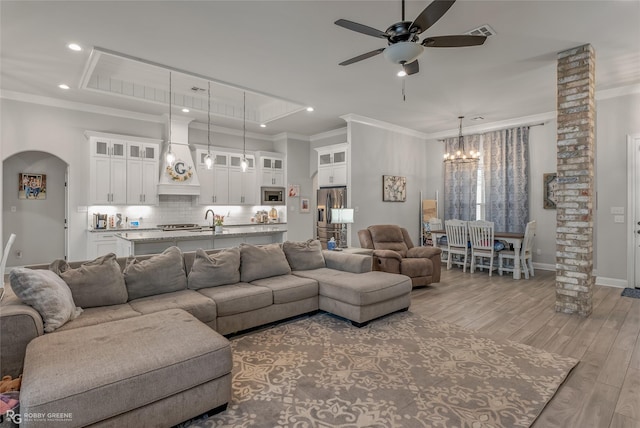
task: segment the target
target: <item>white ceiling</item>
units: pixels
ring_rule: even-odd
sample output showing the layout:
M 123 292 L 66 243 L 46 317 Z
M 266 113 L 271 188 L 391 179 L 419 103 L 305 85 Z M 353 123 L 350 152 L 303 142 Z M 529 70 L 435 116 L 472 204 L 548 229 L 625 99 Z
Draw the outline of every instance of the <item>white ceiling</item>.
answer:
M 441 49 L 427 48 L 420 58 L 420 73 L 405 78 L 406 101 L 402 96 L 402 80 L 394 75 L 398 68 L 380 55 L 346 67 L 337 66 L 343 60 L 385 46 L 386 41 L 349 31 L 334 24 L 341 17 L 383 30 L 400 19 L 401 0 L 367 1 L 294 0 L 286 1 L 4 1 L 0 2 L 1 35 L 0 62 L 2 97 L 31 100 L 38 96 L 156 115 L 166 114 L 168 106 L 82 89 L 81 81 L 93 47 L 98 47 L 279 98 L 304 106 L 313 105 L 315 112 L 300 111 L 273 121 L 263 130 L 253 121 L 247 130 L 271 134 L 283 132 L 311 135 L 345 126 L 340 116 L 352 113 L 430 134 L 457 129 L 457 116 L 483 116 L 486 124 L 555 111 L 556 100 L 555 83 L 557 52 L 591 42 L 596 52 L 596 90 L 636 88 L 640 83 L 640 1 L 543 1 L 516 0 L 504 1 L 458 0 L 442 19 L 422 35 L 427 36 L 461 34 L 487 23 L 496 33 L 481 47 Z M 414 19 L 429 1 L 407 1 L 406 19 Z M 214 125 L 242 128 L 242 122 L 215 116 Z M 76 54 L 65 47 L 71 41 L 84 46 L 84 51 Z M 206 110 L 188 113 L 206 125 Z M 66 92 L 56 88 L 63 81 L 72 87 Z M 476 124 L 465 118 L 465 126 Z

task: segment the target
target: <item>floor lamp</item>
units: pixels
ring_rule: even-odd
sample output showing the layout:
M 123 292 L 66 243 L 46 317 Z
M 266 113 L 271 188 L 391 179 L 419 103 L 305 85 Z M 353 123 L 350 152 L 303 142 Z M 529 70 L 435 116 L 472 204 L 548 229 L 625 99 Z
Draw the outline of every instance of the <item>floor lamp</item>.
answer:
M 341 208 L 339 209 L 331 209 L 331 219 L 332 223 L 337 224 L 341 224 L 341 229 L 339 242 L 338 244 L 339 248 L 347 248 L 347 224 L 351 224 L 354 223 L 354 209 Z

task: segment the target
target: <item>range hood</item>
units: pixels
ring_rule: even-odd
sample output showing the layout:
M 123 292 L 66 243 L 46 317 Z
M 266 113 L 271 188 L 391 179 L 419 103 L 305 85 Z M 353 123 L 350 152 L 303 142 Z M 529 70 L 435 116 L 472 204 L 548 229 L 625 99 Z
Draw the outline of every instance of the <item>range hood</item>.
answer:
M 185 117 L 180 117 L 172 116 L 170 124 L 167 117 L 167 137 L 171 134 L 171 148 L 176 160 L 173 165 L 169 165 L 166 161 L 166 154 L 169 146 L 168 142 L 165 143 L 160 161 L 160 175 L 158 187 L 158 195 L 194 195 L 199 196 L 200 192 L 200 185 L 196 170 L 188 143 L 188 125 L 193 119 Z M 169 133 L 169 126 L 172 131 Z

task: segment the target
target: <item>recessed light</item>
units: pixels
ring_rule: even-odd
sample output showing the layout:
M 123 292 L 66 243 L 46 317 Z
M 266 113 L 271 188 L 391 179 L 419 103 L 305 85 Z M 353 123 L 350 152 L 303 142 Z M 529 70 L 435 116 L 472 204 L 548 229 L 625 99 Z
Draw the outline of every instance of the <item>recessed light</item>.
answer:
M 81 46 L 79 44 L 75 43 L 70 43 L 66 46 L 71 50 L 74 51 L 79 52 L 83 50 Z
M 407 73 L 403 70 L 401 70 L 397 72 L 397 76 L 399 77 L 403 77 L 407 76 Z
M 314 110 L 314 108 L 310 106 L 306 108 L 306 111 L 309 112 L 313 112 Z
M 66 84 L 59 84 L 58 86 L 60 89 L 67 90 L 71 88 Z
M 184 108 L 183 107 L 182 112 L 187 113 L 190 111 L 188 108 Z
M 263 123 L 264 124 L 260 124 L 261 129 L 262 128 L 266 128 L 267 125 Z

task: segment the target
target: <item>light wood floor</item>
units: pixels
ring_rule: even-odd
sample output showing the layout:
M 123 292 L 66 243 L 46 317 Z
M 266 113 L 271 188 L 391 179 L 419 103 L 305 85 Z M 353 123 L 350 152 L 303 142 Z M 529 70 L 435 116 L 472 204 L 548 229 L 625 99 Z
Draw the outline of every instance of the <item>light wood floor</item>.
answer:
M 461 269 L 453 268 L 449 271 L 443 266 L 442 282 L 425 288 L 413 289 L 411 311 L 431 318 L 454 323 L 469 329 L 480 331 L 492 337 L 508 339 L 556 353 L 577 358 L 580 362 L 534 424 L 534 428 L 561 427 L 592 428 L 640 428 L 640 300 L 621 296 L 622 289 L 595 285 L 592 316 L 586 318 L 554 312 L 555 292 L 555 272 L 537 271 L 533 279 L 514 281 L 509 275 L 489 277 L 487 272 L 463 273 Z

